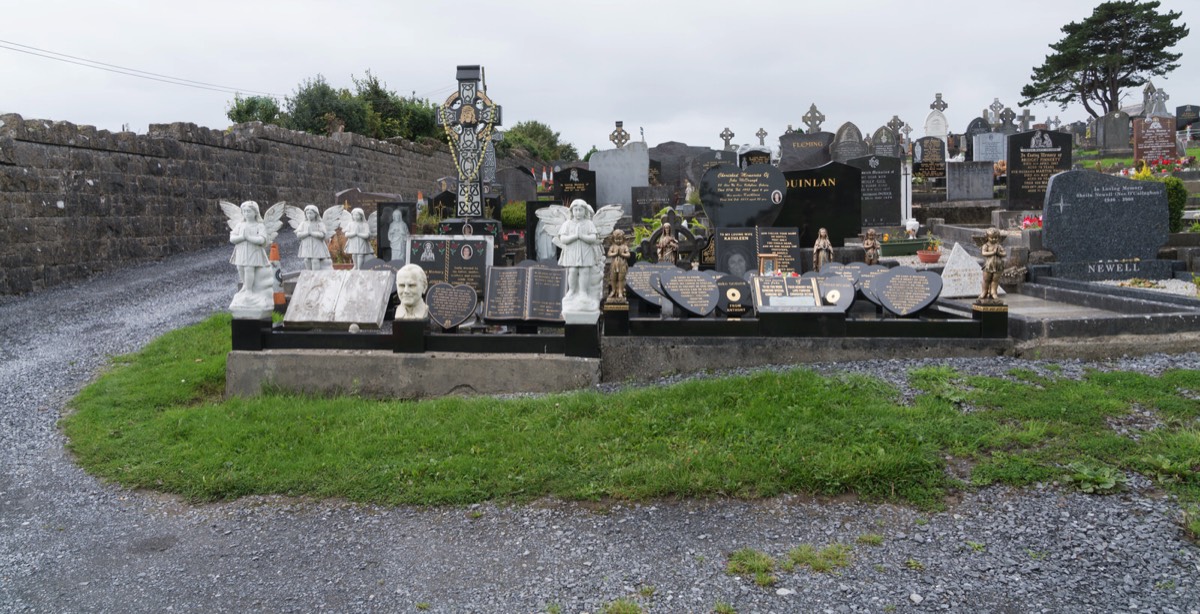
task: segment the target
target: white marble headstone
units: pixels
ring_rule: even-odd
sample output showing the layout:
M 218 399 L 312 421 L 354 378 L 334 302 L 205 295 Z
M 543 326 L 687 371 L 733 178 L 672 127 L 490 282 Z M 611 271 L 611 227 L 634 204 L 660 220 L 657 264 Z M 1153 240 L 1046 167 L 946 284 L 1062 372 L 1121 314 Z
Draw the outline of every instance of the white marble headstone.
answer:
M 925 120 L 924 129 L 926 137 L 936 137 L 944 140 L 947 138 L 948 130 L 948 121 L 945 115 L 940 111 L 933 109 Z
M 382 326 L 389 299 L 394 287 L 394 276 L 390 270 L 337 270 L 307 271 L 301 272 L 284 318 L 285 325 L 309 326 L 336 329 L 346 329 L 353 323 L 362 328 L 378 329 Z
M 959 244 L 955 243 L 941 275 L 942 279 L 942 290 L 939 297 L 946 298 L 965 298 L 976 297 L 980 294 L 983 280 L 983 273 L 981 265 Z M 1005 293 L 1001 287 L 999 294 Z

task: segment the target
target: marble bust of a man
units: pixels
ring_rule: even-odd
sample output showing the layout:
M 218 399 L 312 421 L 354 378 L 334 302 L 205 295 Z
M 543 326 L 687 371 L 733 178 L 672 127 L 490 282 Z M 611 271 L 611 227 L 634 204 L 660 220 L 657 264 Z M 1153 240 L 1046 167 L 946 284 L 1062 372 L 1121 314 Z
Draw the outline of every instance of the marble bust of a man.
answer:
M 427 289 L 427 277 L 424 271 L 418 264 L 406 264 L 397 271 L 396 278 L 396 288 L 399 301 L 395 314 L 395 320 L 424 319 L 428 317 L 428 309 L 423 297 Z

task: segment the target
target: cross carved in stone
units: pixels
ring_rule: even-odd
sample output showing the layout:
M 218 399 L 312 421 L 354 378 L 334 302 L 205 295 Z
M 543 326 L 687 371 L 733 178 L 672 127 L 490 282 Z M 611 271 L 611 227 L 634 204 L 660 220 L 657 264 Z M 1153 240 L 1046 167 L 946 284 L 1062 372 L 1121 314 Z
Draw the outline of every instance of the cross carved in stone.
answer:
M 1019 127 L 1021 132 L 1030 131 L 1031 122 L 1037 118 L 1029 113 L 1029 109 L 1023 109 L 1023 113 L 1019 116 L 1020 122 Z
M 616 121 L 614 131 L 609 135 L 609 140 L 619 149 L 629 142 L 630 138 L 629 134 L 623 127 L 623 121 Z
M 994 98 L 994 102 L 988 107 L 991 111 L 991 116 L 988 122 L 995 126 L 999 125 L 999 121 L 1000 114 L 1005 107 L 997 98 Z
M 805 124 L 808 128 L 806 132 L 808 134 L 814 134 L 820 132 L 821 128 L 821 123 L 827 118 L 816 108 L 815 103 L 810 105 L 810 109 L 808 111 L 802 118 Z
M 1061 121 L 1057 115 L 1052 119 L 1047 121 L 1047 125 L 1049 129 L 1053 130 L 1057 130 L 1061 125 Z
M 1060 201 L 1051 205 L 1053 207 L 1057 207 L 1060 215 L 1063 213 L 1063 208 L 1071 205 L 1069 203 L 1065 203 L 1062 196 L 1060 194 Z
M 913 129 L 909 124 L 905 123 L 901 129 L 901 131 L 904 135 L 905 140 L 907 141 L 909 140 L 909 136 Z
M 795 131 L 792 124 L 788 124 L 787 128 L 784 132 L 785 135 L 792 134 L 795 132 Z
M 897 115 L 893 115 L 893 118 L 886 124 L 888 128 L 892 130 L 895 134 L 899 135 L 901 128 L 906 124 Z
M 492 136 L 491 131 L 501 124 L 501 107 L 492 102 L 480 88 L 481 66 L 458 66 L 457 75 L 459 87 L 438 110 L 437 124 L 445 128 L 449 134 L 459 176 L 456 216 L 464 218 L 482 216 L 482 168 L 487 146 Z
M 1001 125 L 1012 125 L 1012 121 L 1017 117 L 1014 111 L 1010 108 L 1006 107 L 1000 114 Z
M 936 93 L 934 102 L 930 104 L 930 108 L 938 110 L 940 112 L 944 112 L 948 105 L 942 98 L 942 93 Z
M 765 146 L 765 138 L 768 134 L 765 129 L 760 127 L 760 129 L 754 134 L 759 138 L 760 146 Z
M 735 134 L 726 126 L 723 131 L 719 135 L 725 143 L 725 150 L 733 150 L 729 142 L 734 138 Z

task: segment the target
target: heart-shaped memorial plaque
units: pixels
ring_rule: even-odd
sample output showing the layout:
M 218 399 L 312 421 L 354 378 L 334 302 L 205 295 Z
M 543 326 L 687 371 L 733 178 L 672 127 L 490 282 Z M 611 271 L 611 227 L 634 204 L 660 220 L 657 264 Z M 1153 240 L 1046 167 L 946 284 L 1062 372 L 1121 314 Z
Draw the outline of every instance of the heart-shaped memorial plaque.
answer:
M 450 329 L 460 325 L 475 314 L 478 300 L 475 290 L 467 285 L 452 285 L 445 283 L 438 283 L 428 288 L 425 299 L 430 317 L 435 323 L 444 329 Z
M 719 297 L 719 293 L 717 285 L 709 275 L 696 271 L 665 271 L 659 274 L 660 283 L 669 299 L 686 311 L 696 316 L 703 317 L 708 315 L 716 308 Z
M 883 265 L 871 265 L 864 268 L 860 276 L 856 286 L 863 296 L 876 305 L 880 305 L 879 301 L 874 295 L 872 291 L 872 286 L 876 277 L 890 270 L 889 268 Z M 914 272 L 916 271 L 910 267 L 904 267 Z
M 855 298 L 855 291 L 853 282 L 839 275 L 832 275 L 817 279 L 817 284 L 821 297 L 822 306 L 844 312 L 849 309 Z
M 717 309 L 728 315 L 743 316 L 752 310 L 753 303 L 750 284 L 743 279 L 732 275 L 725 275 L 716 281 L 719 294 Z
M 700 184 L 700 195 L 703 209 L 715 228 L 771 226 L 782 210 L 787 187 L 783 172 L 769 164 L 752 165 L 743 170 L 732 164 L 723 164 L 709 169 L 704 175 Z
M 938 297 L 942 288 L 941 276 L 931 271 L 917 271 L 909 267 L 897 267 L 874 277 L 871 283 L 871 292 L 882 306 L 892 313 L 900 317 L 910 316 L 918 313 L 934 302 Z
M 659 289 L 657 275 L 663 271 L 672 270 L 680 270 L 676 267 L 668 264 L 661 265 L 645 262 L 638 262 L 627 271 L 626 280 L 627 289 L 644 301 L 657 306 L 662 306 L 664 298 Z

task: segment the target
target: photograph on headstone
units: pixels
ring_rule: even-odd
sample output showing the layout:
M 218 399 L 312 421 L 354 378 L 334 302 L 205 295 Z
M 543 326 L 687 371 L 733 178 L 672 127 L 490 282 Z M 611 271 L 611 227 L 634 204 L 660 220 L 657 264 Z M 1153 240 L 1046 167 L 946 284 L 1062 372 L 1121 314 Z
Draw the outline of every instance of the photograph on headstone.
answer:
M 425 271 L 430 285 L 444 282 L 453 285 L 467 285 L 482 294 L 485 287 L 487 271 L 493 264 L 493 237 L 486 235 L 417 235 L 410 236 L 407 262 L 419 265 Z
M 741 278 L 749 271 L 756 270 L 757 266 L 757 248 L 755 227 L 730 228 L 716 228 L 715 233 L 715 246 L 716 270 Z

